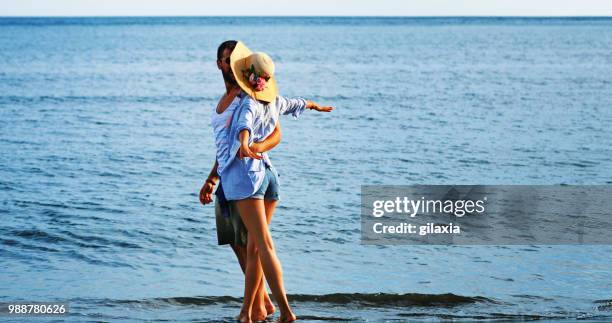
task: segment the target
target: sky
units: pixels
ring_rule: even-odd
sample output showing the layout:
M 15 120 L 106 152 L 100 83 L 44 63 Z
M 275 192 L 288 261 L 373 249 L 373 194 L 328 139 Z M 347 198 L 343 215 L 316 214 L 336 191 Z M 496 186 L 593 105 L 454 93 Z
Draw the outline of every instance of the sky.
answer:
M 211 1 L 199 0 L 79 0 L 0 0 L 0 16 L 612 16 L 612 0 L 310 0 L 306 1 L 290 0 L 215 0 Z

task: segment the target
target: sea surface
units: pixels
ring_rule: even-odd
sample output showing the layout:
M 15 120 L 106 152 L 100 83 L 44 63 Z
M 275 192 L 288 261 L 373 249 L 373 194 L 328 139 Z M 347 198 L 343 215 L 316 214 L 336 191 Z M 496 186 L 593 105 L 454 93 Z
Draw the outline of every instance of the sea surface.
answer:
M 200 205 L 197 194 L 213 163 L 215 151 L 209 117 L 225 88 L 215 62 L 217 45 L 228 38 L 242 40 L 254 51 L 267 51 L 275 61 L 280 91 L 287 96 L 302 96 L 337 108 L 330 115 L 307 111 L 297 120 L 287 116 L 282 122 L 282 142 L 270 155 L 281 176 L 281 201 L 271 225 L 291 304 L 302 321 L 423 321 L 612 320 L 612 245 L 436 246 L 372 246 L 360 244 L 360 187 L 365 184 L 522 184 L 612 185 L 612 18 L 230 18 L 0 18 L 0 301 L 65 301 L 71 305 L 67 321 L 143 321 L 152 320 L 218 322 L 230 321 L 239 311 L 243 288 L 243 275 L 229 246 L 217 246 L 213 207 Z

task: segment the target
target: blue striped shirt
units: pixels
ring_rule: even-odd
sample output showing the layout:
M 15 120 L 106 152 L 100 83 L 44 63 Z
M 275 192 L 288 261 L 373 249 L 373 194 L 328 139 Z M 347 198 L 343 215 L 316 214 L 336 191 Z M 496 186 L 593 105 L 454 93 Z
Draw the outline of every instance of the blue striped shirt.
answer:
M 237 158 L 237 153 L 240 147 L 239 134 L 242 130 L 246 129 L 250 132 L 249 143 L 260 142 L 266 138 L 274 131 L 280 115 L 293 115 L 295 119 L 305 110 L 306 100 L 302 98 L 286 98 L 278 95 L 276 100 L 268 104 L 264 104 L 251 98 L 242 92 L 240 100 L 232 115 L 231 127 L 228 131 L 227 147 L 217 147 L 217 150 L 227 152 L 224 156 L 218 156 L 218 171 L 226 198 L 230 200 L 238 200 L 250 197 L 259 189 L 264 179 L 266 164 L 271 167 L 271 162 L 267 153 L 262 153 L 263 160 L 259 160 L 246 157 L 242 159 Z

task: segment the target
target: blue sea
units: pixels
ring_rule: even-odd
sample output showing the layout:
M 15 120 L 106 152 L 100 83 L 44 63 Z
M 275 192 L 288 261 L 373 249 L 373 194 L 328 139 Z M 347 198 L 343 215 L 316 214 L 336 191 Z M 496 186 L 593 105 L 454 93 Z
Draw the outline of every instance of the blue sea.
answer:
M 281 176 L 281 201 L 270 227 L 284 272 L 285 286 L 296 315 L 305 322 L 328 321 L 374 322 L 385 321 L 612 321 L 612 245 L 431 246 L 373 246 L 360 244 L 360 185 L 383 184 L 522 184 L 612 185 L 612 18 L 185 18 L 0 18 L 0 301 L 62 301 L 70 303 L 70 314 L 58 319 L 70 321 L 155 321 L 229 322 L 239 312 L 244 278 L 231 248 L 217 245 L 213 207 L 200 205 L 197 194 L 216 157 L 209 117 L 225 88 L 215 62 L 217 45 L 227 39 L 243 40 L 252 50 L 268 52 L 275 61 L 280 92 L 287 96 L 302 96 L 336 108 L 330 115 L 306 111 L 298 120 L 288 117 L 282 121 L 283 141 L 270 155 Z

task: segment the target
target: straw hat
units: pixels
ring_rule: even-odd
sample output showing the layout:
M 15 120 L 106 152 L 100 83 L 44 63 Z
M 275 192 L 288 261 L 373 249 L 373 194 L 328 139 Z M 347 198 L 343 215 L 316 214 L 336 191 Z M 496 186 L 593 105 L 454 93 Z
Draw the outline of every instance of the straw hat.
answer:
M 230 66 L 237 82 L 241 89 L 254 99 L 269 103 L 274 101 L 279 92 L 274 76 L 275 67 L 271 58 L 266 54 L 262 52 L 252 53 L 240 40 L 236 45 L 230 57 Z

